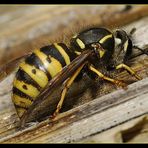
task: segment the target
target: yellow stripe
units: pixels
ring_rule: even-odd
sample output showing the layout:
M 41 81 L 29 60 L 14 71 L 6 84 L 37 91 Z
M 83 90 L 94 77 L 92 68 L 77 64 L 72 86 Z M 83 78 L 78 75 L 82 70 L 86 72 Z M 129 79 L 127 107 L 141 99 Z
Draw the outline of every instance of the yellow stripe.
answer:
M 48 78 L 44 72 L 36 68 L 34 67 L 36 66 L 32 66 L 28 64 L 23 62 L 23 63 L 20 64 L 21 69 L 22 69 L 36 82 L 38 82 L 36 83 L 40 85 L 39 86 L 43 88 L 47 85 L 48 81 Z M 33 68 L 36 72 L 35 74 L 32 72 Z
M 78 35 L 77 34 L 72 37 L 72 38 L 76 38 Z
M 17 108 L 17 112 L 19 117 L 23 117 L 22 116 L 26 110 L 22 108 Z
M 26 84 L 25 82 L 17 80 L 18 79 L 15 79 L 13 84 L 14 84 L 15 87 L 24 93 L 30 96 L 31 97 L 35 98 L 39 93 L 38 89 L 35 87 L 29 84 Z M 27 89 L 25 89 L 24 90 L 23 85 L 26 85 Z
M 68 55 L 63 48 L 56 43 L 54 43 L 54 45 L 56 48 L 60 53 L 63 57 L 67 65 L 70 64 L 70 59 Z
M 85 48 L 85 44 L 78 38 L 77 37 L 76 41 L 78 45 L 79 45 L 81 49 L 84 49 Z
M 53 77 L 62 70 L 62 66 L 60 62 L 56 59 L 50 56 L 49 57 L 51 61 L 50 64 L 48 60 L 47 62 L 47 57 L 48 59 L 47 55 L 46 55 L 39 50 L 35 50 L 34 52 L 40 59 L 49 73 L 50 73 L 51 77 Z
M 99 42 L 100 43 L 104 43 L 107 39 L 112 38 L 112 34 L 110 34 L 102 38 Z
M 13 97 L 13 102 L 17 105 L 21 107 L 29 107 L 32 103 L 32 101 L 26 98 L 24 98 L 14 94 Z
M 100 58 L 102 58 L 105 53 L 105 51 L 99 50 Z

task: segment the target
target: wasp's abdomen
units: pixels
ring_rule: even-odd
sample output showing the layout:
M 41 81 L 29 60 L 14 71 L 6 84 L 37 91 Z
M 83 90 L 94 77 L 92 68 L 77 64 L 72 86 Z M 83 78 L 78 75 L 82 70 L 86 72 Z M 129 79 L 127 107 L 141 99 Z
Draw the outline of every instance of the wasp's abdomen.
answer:
M 38 96 L 41 91 L 54 76 L 62 70 L 64 66 L 69 65 L 72 59 L 71 53 L 64 43 L 56 43 L 49 46 L 46 46 L 36 50 L 27 58 L 19 65 L 19 69 L 16 74 L 16 76 L 13 83 L 13 101 L 17 111 L 20 118 L 23 114 L 33 102 L 37 96 Z

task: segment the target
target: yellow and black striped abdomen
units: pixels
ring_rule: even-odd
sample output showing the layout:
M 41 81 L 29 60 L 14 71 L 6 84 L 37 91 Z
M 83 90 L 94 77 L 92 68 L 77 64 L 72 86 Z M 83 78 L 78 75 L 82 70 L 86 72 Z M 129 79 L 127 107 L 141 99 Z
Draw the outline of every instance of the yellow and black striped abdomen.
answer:
M 16 74 L 16 76 L 13 83 L 13 96 L 12 98 L 16 108 L 16 109 L 19 116 L 20 118 L 23 114 L 29 107 L 42 90 L 53 77 L 62 70 L 64 66 L 69 65 L 73 57 L 72 54 L 66 46 L 65 44 L 61 43 L 56 43 L 49 46 L 46 46 L 36 50 L 27 58 L 26 58 L 24 62 L 20 63 L 19 68 L 19 69 Z

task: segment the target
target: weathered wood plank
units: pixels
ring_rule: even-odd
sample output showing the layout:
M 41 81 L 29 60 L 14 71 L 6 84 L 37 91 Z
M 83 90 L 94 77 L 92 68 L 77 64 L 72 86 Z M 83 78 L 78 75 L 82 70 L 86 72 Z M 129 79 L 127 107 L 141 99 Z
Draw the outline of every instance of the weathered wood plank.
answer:
M 100 97 L 100 98 L 73 109 L 67 112 L 65 117 L 63 113 L 63 115 L 59 115 L 58 119 L 54 119 L 54 121 L 44 125 L 43 122 L 37 125 L 33 126 L 29 129 L 21 132 L 17 132 L 13 135 L 1 139 L 1 142 L 38 142 L 74 142 L 80 139 L 93 134 L 100 132 L 115 126 L 138 116 L 148 113 L 148 99 L 147 101 L 148 95 L 148 78 L 132 84 L 128 86 L 128 90 L 121 89 L 117 91 L 107 95 Z
M 141 116 L 126 122 L 120 125 L 114 127 L 110 129 L 100 133 L 86 137 L 78 142 L 83 143 L 147 143 L 148 141 L 148 114 L 146 114 Z
M 68 138 L 66 135 L 68 131 L 68 136 L 72 136 L 70 129 L 73 132 L 77 132 L 73 126 L 73 124 L 77 124 L 83 125 L 83 121 L 82 124 L 80 119 L 85 120 L 87 117 L 89 122 L 92 118 L 89 119 L 90 115 L 97 114 L 95 115 L 97 118 L 101 112 L 103 115 L 104 108 L 109 108 L 119 103 L 120 109 L 125 109 L 123 104 L 123 107 L 119 102 L 130 101 L 134 103 L 136 98 L 129 100 L 131 99 L 118 96 L 117 101 L 112 98 L 108 97 L 106 99 L 102 100 L 100 97 L 116 90 L 116 88 L 111 85 L 107 83 L 101 83 L 101 87 L 96 94 L 97 99 L 85 105 L 84 103 L 93 100 L 89 90 L 85 91 L 85 93 L 81 97 L 77 98 L 77 101 L 72 98 L 70 98 L 73 102 L 69 100 L 65 100 L 65 103 L 63 111 L 84 104 L 84 105 L 72 110 L 62 114 L 52 123 L 48 125 L 43 124 L 49 121 L 43 122 L 36 126 L 31 127 L 26 129 L 26 132 L 22 131 L 18 129 L 19 120 L 17 116 L 13 105 L 11 101 L 11 83 L 14 76 L 10 76 L 4 81 L 0 83 L 0 104 L 2 104 L 0 107 L 0 134 L 1 142 L 5 141 L 6 142 L 38 142 L 39 138 L 43 142 L 60 142 L 60 141 L 64 142 L 75 141 L 80 138 L 80 139 L 84 136 L 89 136 L 89 134 L 95 133 L 94 131 L 85 133 L 86 135 L 82 133 L 78 136 L 70 137 Z M 124 27 L 129 31 L 133 26 L 138 28 L 134 36 L 134 43 L 138 46 L 143 47 L 147 47 L 147 43 L 148 27 L 147 22 L 148 18 L 146 17 L 134 23 Z M 130 61 L 133 69 L 145 79 L 148 75 L 148 59 L 146 55 L 142 55 Z M 135 114 L 131 114 L 126 118 L 121 119 L 112 125 L 115 126 L 118 124 L 147 112 L 145 109 L 145 103 L 144 107 L 142 104 L 142 112 L 138 112 L 139 106 L 136 105 Z M 125 80 L 128 84 L 132 83 L 136 80 L 130 77 L 126 72 L 123 72 L 118 75 L 117 73 L 112 75 L 112 76 Z M 95 128 L 97 128 L 96 132 L 103 130 L 103 128 L 99 125 L 100 126 Z M 90 113 L 87 112 L 89 104 L 94 104 L 90 108 Z M 54 133 L 57 137 L 57 139 L 50 139 Z M 96 100 L 98 100 L 98 106 L 95 107 Z M 104 129 L 111 128 L 107 124 Z M 126 107 L 128 106 L 128 102 L 125 106 Z M 65 137 L 69 139 L 63 139 Z M 142 93 L 145 89 L 140 92 Z M 99 114 L 95 113 L 98 111 Z M 63 136 L 58 135 L 59 133 Z M 144 99 L 140 101 L 145 101 Z M 72 102 L 74 104 L 71 106 Z M 68 126 L 68 129 L 65 127 Z M 142 11 L 140 7 L 140 11 Z M 146 85 L 145 87 L 147 87 L 147 83 Z M 148 96 L 144 96 L 144 98 Z M 94 111 L 93 109 L 94 106 Z M 82 112 L 82 117 L 81 115 Z

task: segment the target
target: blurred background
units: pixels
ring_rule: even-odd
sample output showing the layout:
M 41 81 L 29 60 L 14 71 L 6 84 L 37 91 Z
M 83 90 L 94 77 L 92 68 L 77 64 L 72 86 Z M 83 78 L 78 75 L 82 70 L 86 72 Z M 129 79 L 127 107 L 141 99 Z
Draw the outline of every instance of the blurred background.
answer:
M 11 5 L 5 6 L 7 5 L 1 5 L 0 8 L 0 65 L 4 64 L 13 59 L 22 55 L 34 49 L 51 43 L 56 41 L 60 42 L 60 41 L 68 43 L 71 36 L 78 32 L 82 29 L 89 26 L 105 26 L 111 28 L 116 28 L 148 15 L 148 6 L 140 5 Z

